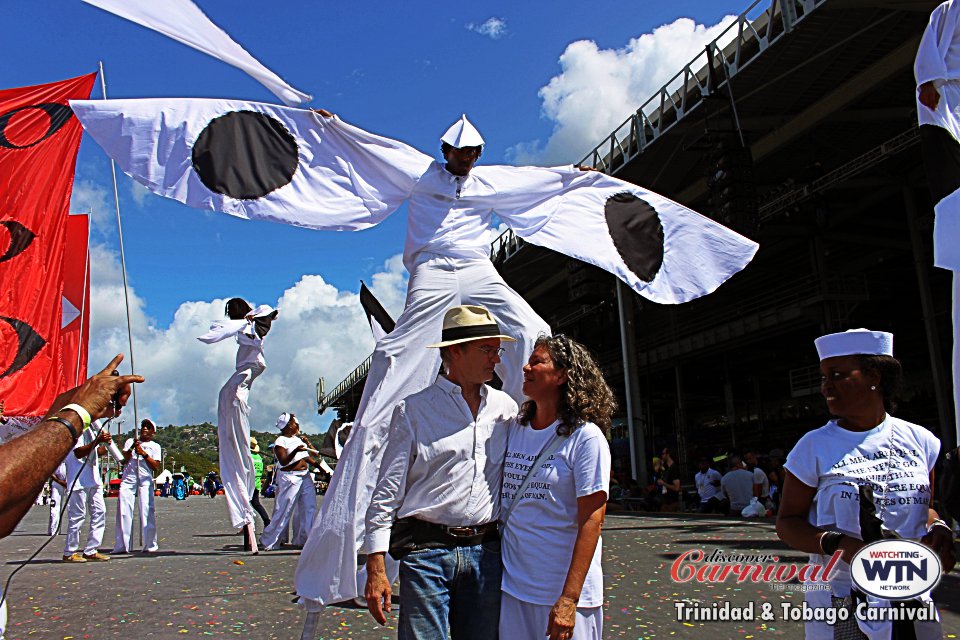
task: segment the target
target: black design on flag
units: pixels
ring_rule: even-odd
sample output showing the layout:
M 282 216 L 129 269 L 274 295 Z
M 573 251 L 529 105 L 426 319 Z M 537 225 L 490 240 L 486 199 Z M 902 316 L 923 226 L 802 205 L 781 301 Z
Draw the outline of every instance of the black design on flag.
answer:
M 645 282 L 651 282 L 659 271 L 663 263 L 664 253 L 664 230 L 656 211 L 650 204 L 631 193 L 625 192 L 608 197 L 604 210 L 605 218 L 613 243 L 624 263 L 638 278 Z
M 296 140 L 280 121 L 265 114 L 251 111 L 234 111 L 215 118 L 203 129 L 192 149 L 192 161 L 194 169 L 205 186 L 212 191 L 241 200 L 260 198 L 290 183 L 299 165 L 299 155 Z
M 17 350 L 11 363 L 7 369 L 0 374 L 0 378 L 10 376 L 26 366 L 39 352 L 45 346 L 46 342 L 30 325 L 21 320 L 0 316 L 0 320 L 10 325 L 17 334 Z
M 6 221 L 0 221 L 0 225 L 6 227 L 10 236 L 10 243 L 7 249 L 0 257 L 0 262 L 8 261 L 23 252 L 32 242 L 36 235 L 21 223 L 16 221 L 8 220 Z
M 40 143 L 54 134 L 72 117 L 73 112 L 69 106 L 57 103 L 44 103 L 36 105 L 30 105 L 11 110 L 0 116 L 0 147 L 15 149 L 25 149 Z M 21 122 L 37 115 L 25 114 L 26 110 L 41 110 L 49 119 L 45 131 L 40 136 L 28 141 L 18 139 L 29 132 L 37 136 L 35 122 Z

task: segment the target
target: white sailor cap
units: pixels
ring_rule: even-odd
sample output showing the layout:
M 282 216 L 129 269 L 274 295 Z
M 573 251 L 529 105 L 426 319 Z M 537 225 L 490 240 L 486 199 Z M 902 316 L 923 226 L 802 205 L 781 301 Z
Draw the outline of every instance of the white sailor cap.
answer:
M 279 416 L 275 425 L 277 430 L 282 430 L 289 422 L 293 414 L 286 412 L 282 412 Z
M 814 341 L 820 360 L 832 357 L 851 355 L 893 355 L 893 334 L 888 332 L 872 331 L 862 328 L 821 336 Z
M 455 148 L 483 146 L 485 144 L 483 139 L 479 132 L 468 120 L 464 113 L 461 118 L 448 129 L 441 138 L 441 141 L 446 143 Z

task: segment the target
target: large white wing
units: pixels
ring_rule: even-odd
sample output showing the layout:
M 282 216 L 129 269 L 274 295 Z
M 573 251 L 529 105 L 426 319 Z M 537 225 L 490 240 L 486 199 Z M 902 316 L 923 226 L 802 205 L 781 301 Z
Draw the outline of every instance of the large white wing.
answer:
M 718 223 L 649 190 L 595 171 L 583 172 L 569 168 L 506 167 L 494 166 L 474 169 L 497 189 L 497 213 L 521 238 L 599 267 L 617 276 L 639 294 L 657 303 L 672 304 L 685 302 L 710 293 L 751 261 L 758 248 L 756 243 Z
M 378 224 L 404 201 L 432 159 L 406 144 L 363 131 L 334 117 L 324 118 L 311 111 L 260 103 L 211 99 L 133 99 L 129 100 L 71 101 L 71 106 L 85 129 L 126 173 L 155 193 L 201 209 L 215 210 L 244 218 L 266 220 L 316 229 L 337 230 L 359 230 Z

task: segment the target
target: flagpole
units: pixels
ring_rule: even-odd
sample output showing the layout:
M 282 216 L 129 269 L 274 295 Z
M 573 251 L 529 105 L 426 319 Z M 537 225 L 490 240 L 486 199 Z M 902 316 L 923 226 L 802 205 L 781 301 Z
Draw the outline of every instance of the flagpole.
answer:
M 118 185 L 114 160 L 110 158 L 114 194 L 118 233 L 125 304 L 127 323 L 128 342 L 130 355 L 131 374 L 135 375 L 134 352 L 133 348 L 130 309 L 126 271 L 118 189 Z M 137 429 L 139 424 L 136 391 L 136 385 L 131 385 L 134 411 L 134 439 L 136 439 Z M 104 71 L 102 61 L 99 61 L 99 66 L 103 100 L 107 99 Z M 134 492 L 134 511 L 135 509 L 140 488 L 139 467 L 139 459 L 137 459 L 136 469 L 137 473 L 136 482 L 136 488 Z M 138 529 L 140 546 L 142 547 L 143 525 L 144 514 L 141 509 L 140 515 L 141 525 Z M 132 512 L 131 514 L 131 526 L 132 524 Z
M 130 357 L 131 374 L 135 375 L 134 354 L 132 338 L 131 321 L 125 259 L 118 191 L 118 185 L 114 160 L 111 157 L 110 162 L 112 177 L 119 242 L 121 266 L 127 323 L 128 342 Z M 139 422 L 136 394 L 136 385 L 131 385 L 134 410 L 134 430 Z M 103 99 L 107 99 L 103 62 L 99 61 L 99 67 Z
M 86 311 L 87 293 L 87 289 L 89 282 L 88 274 L 89 272 L 89 222 L 92 217 L 92 211 L 87 213 L 88 219 L 88 229 L 86 239 L 87 248 L 86 246 L 85 265 L 83 275 L 83 284 L 81 304 L 80 325 L 80 330 L 78 342 L 77 359 L 75 369 L 75 386 L 79 386 L 86 378 L 86 372 L 81 373 L 80 368 L 81 357 L 83 348 L 84 322 L 84 316 Z

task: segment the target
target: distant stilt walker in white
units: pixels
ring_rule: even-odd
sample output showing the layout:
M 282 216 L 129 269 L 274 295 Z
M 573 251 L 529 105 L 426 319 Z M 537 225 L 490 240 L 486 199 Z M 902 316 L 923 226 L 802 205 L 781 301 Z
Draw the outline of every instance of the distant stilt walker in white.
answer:
M 254 512 L 250 502 L 255 486 L 255 471 L 249 451 L 250 431 L 248 398 L 252 383 L 266 368 L 263 350 L 263 341 L 279 311 L 263 304 L 254 309 L 242 298 L 231 298 L 226 305 L 227 321 L 214 323 L 208 333 L 198 339 L 206 343 L 213 343 L 235 336 L 239 346 L 236 359 L 236 371 L 221 389 L 218 402 L 218 431 L 220 476 L 223 484 L 231 525 L 235 529 L 246 528 L 245 540 L 253 554 L 258 552 L 254 527 Z

